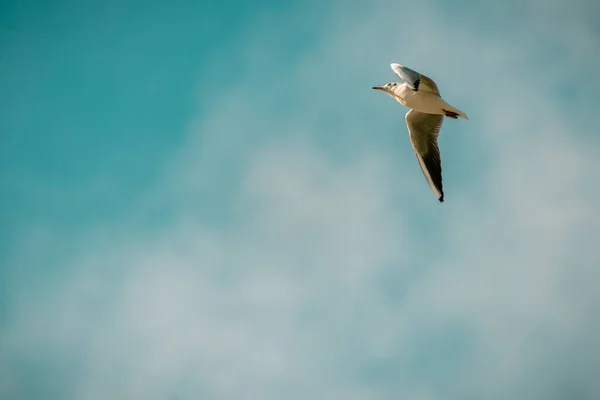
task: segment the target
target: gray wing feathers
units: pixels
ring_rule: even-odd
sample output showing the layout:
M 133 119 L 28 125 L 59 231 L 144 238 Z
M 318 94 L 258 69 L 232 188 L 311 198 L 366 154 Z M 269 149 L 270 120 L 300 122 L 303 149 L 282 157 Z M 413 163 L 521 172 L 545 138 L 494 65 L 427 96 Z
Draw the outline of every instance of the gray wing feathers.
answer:
M 440 202 L 443 201 L 442 171 L 440 154 L 437 140 L 443 121 L 443 115 L 421 113 L 411 109 L 406 115 L 406 121 L 409 132 L 410 140 L 424 175 L 430 187 Z
M 427 91 L 439 95 L 439 91 L 434 81 L 428 77 L 400 64 L 392 63 L 391 67 L 401 80 L 405 82 L 410 88 L 416 91 Z
M 393 70 L 399 77 L 403 81 L 412 89 L 416 91 L 418 90 L 420 84 L 421 76 L 418 72 L 399 64 L 390 64 Z

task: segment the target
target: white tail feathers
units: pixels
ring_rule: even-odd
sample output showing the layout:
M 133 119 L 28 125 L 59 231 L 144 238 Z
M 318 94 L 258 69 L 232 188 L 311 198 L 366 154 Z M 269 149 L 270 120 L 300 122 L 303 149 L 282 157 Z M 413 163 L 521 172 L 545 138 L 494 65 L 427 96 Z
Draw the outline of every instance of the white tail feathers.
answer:
M 463 112 L 451 106 L 447 106 L 449 107 L 444 107 L 442 110 L 447 117 L 451 118 L 456 119 L 460 117 L 466 120 L 469 120 L 468 116 Z

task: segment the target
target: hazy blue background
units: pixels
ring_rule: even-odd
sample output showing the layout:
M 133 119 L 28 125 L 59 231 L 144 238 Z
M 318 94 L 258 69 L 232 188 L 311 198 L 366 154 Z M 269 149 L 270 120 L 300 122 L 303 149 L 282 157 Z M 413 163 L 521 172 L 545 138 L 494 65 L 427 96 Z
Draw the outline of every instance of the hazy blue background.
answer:
M 600 4 L 596 1 L 332 1 L 177 2 L 139 1 L 1 1 L 0 5 L 0 398 L 13 399 L 600 399 L 600 251 L 598 94 L 600 90 Z M 470 121 L 446 120 L 441 136 L 446 202 L 439 205 L 428 187 L 409 144 L 402 106 L 370 87 L 396 79 L 388 64 L 397 61 L 434 78 L 447 101 L 469 114 Z

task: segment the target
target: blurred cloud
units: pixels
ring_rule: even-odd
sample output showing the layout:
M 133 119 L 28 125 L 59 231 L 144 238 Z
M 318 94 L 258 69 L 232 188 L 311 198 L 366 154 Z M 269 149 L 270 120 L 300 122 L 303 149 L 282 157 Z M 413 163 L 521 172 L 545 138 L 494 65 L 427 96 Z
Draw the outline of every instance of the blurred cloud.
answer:
M 597 398 L 600 394 L 595 372 L 600 368 L 600 351 L 594 333 L 600 328 L 597 261 L 600 220 L 595 209 L 598 143 L 584 133 L 592 124 L 588 106 L 576 106 L 599 87 L 597 81 L 575 88 L 576 96 L 560 97 L 553 92 L 588 72 L 600 56 L 592 45 L 598 36 L 590 27 L 570 30 L 550 46 L 562 56 L 552 60 L 537 49 L 562 14 L 567 28 L 581 15 L 532 0 L 509 31 L 494 23 L 482 34 L 479 18 L 490 13 L 476 6 L 457 23 L 445 17 L 446 7 L 430 1 L 411 5 L 411 17 L 396 23 L 405 6 L 376 1 L 370 9 L 346 10 L 345 3 L 332 3 L 332 23 L 288 65 L 276 52 L 283 44 L 262 41 L 282 29 L 266 16 L 248 29 L 246 73 L 199 93 L 199 114 L 190 122 L 185 146 L 164 167 L 164 176 L 123 222 L 82 232 L 81 250 L 67 261 L 67 269 L 36 293 L 15 289 L 10 316 L 0 331 L 0 393 L 10 398 L 35 398 L 44 393 L 57 398 L 97 399 L 114 398 L 182 399 L 195 398 L 398 398 Z M 395 78 L 386 64 L 399 61 L 435 77 L 444 95 L 472 117 L 468 123 L 445 122 L 441 142 L 448 201 L 440 207 L 431 196 L 411 151 L 399 106 L 368 91 L 371 85 Z M 140 229 L 160 208 L 170 216 L 150 229 Z M 413 35 L 425 22 L 429 33 Z
M 84 368 L 72 395 L 76 398 L 132 397 L 161 398 L 171 395 L 195 397 L 198 392 L 217 398 L 235 397 L 249 391 L 260 397 L 281 396 L 278 386 L 288 391 L 297 378 L 308 388 L 321 385 L 322 376 L 305 375 L 315 361 L 336 371 L 342 364 L 329 354 L 340 352 L 339 345 L 326 340 L 334 333 L 378 347 L 382 336 L 389 341 L 393 338 L 380 325 L 385 315 L 394 311 L 385 307 L 378 311 L 381 301 L 374 286 L 381 269 L 372 266 L 395 262 L 399 228 L 385 216 L 385 188 L 379 175 L 377 161 L 367 160 L 347 168 L 330 164 L 309 145 L 291 145 L 284 143 L 265 150 L 253 162 L 240 194 L 240 212 L 245 221 L 233 232 L 207 231 L 182 215 L 181 221 L 157 237 L 128 242 L 129 249 L 123 254 L 95 254 L 90 264 L 77 259 L 76 276 L 47 298 L 49 311 L 41 322 L 36 298 L 32 314 L 23 309 L 8 335 L 10 351 L 27 351 L 32 342 L 44 349 L 70 353 L 74 342 L 84 341 L 79 360 Z M 104 310 L 99 316 L 93 306 L 105 297 L 108 277 L 102 267 L 105 263 L 124 267 L 119 286 L 110 288 L 112 301 L 99 307 Z M 375 321 L 358 327 L 353 322 L 355 318 Z M 30 324 L 52 327 L 38 329 Z M 23 330 L 33 336 L 22 337 Z

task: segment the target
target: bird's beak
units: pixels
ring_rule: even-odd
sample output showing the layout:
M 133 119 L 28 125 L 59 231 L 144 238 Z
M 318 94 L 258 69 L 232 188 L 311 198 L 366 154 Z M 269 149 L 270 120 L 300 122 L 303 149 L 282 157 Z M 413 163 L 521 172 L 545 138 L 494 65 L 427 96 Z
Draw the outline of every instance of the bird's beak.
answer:
M 371 89 L 378 90 L 384 91 L 384 88 L 379 86 L 376 86 Z

